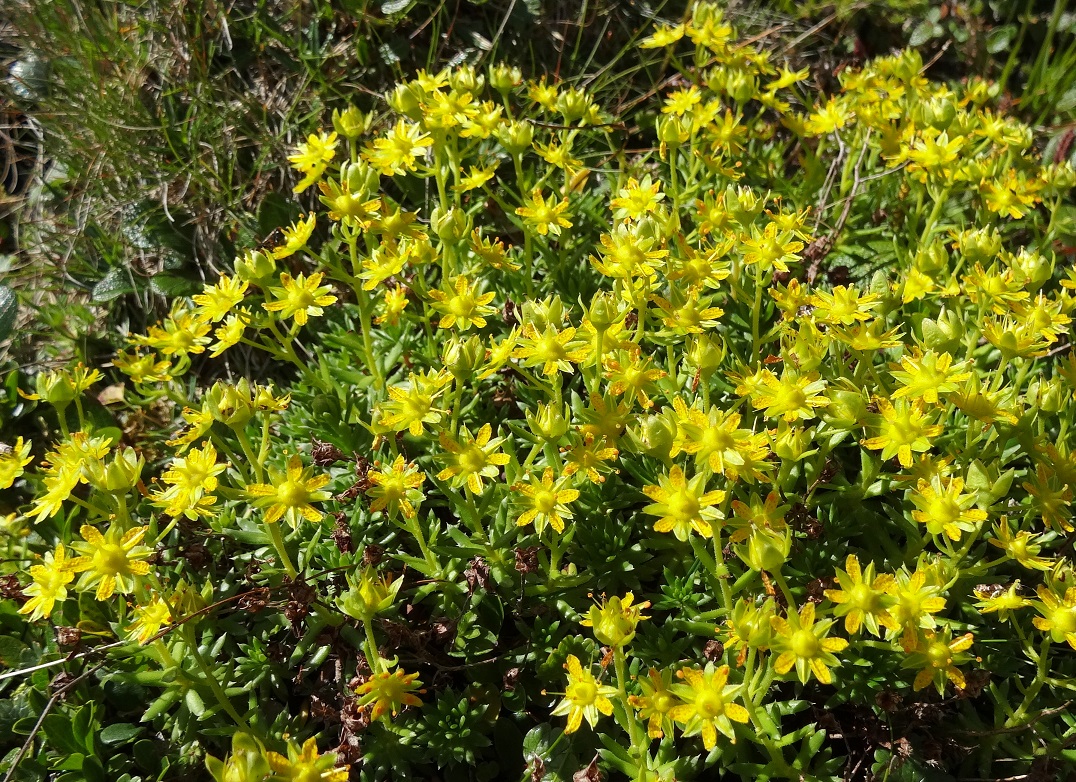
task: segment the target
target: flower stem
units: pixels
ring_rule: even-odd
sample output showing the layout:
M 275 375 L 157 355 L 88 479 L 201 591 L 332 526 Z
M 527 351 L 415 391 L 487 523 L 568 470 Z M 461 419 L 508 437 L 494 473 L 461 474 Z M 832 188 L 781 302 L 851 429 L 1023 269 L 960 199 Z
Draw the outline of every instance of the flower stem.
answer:
M 266 524 L 274 547 L 281 562 L 290 578 L 294 579 L 298 577 L 298 572 L 292 562 L 287 552 L 281 531 L 278 522 L 267 522 Z

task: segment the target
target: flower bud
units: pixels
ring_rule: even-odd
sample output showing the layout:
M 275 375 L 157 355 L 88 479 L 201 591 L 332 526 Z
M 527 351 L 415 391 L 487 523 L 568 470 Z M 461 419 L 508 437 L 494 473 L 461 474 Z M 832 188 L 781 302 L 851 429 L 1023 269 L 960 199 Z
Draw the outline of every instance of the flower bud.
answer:
M 254 402 L 252 397 L 249 382 L 244 378 L 234 385 L 230 385 L 219 381 L 212 386 L 206 395 L 205 400 L 213 419 L 237 430 L 242 429 L 255 413 Z
M 772 598 L 767 598 L 759 607 L 751 600 L 743 599 L 737 602 L 726 624 L 730 631 L 732 644 L 749 649 L 762 649 L 768 647 L 772 639 L 772 626 L 769 618 L 775 615 L 775 605 Z
M 757 78 L 752 74 L 740 70 L 736 70 L 729 73 L 725 80 L 725 90 L 729 97 L 737 103 L 744 104 L 751 100 L 758 92 Z
M 338 109 L 333 112 L 332 119 L 334 130 L 341 136 L 352 141 L 356 140 L 368 131 L 373 117 L 366 115 L 354 106 L 350 105 L 342 112 Z
M 747 545 L 736 546 L 736 553 L 739 558 L 752 569 L 757 571 L 778 572 L 788 557 L 791 547 L 791 534 L 788 528 L 780 532 L 767 528 L 757 528 L 752 531 L 748 538 Z
M 861 426 L 867 415 L 867 400 L 861 391 L 853 389 L 845 389 L 831 386 L 826 390 L 826 395 L 830 402 L 828 406 L 821 409 L 820 416 L 827 425 L 835 429 L 844 430 L 851 430 Z
M 704 333 L 695 335 L 689 339 L 686 354 L 687 362 L 698 371 L 702 379 L 707 379 L 721 366 L 726 354 L 726 346 L 720 336 Z
M 528 122 L 516 120 L 509 123 L 500 125 L 495 131 L 495 136 L 509 154 L 515 156 L 530 150 L 534 136 L 533 126 Z
M 600 291 L 592 298 L 590 307 L 587 311 L 587 318 L 597 331 L 604 332 L 624 320 L 630 310 L 630 306 L 616 295 L 607 291 Z
M 420 95 L 412 85 L 400 83 L 396 85 L 390 93 L 386 96 L 386 100 L 390 107 L 398 113 L 416 121 L 422 118 L 422 108 Z
M 1053 261 L 1034 250 L 1030 251 L 1026 248 L 1022 248 L 1018 253 L 1007 258 L 1008 265 L 1013 269 L 1016 274 L 1017 279 L 1025 289 L 1034 292 L 1041 288 L 1053 275 L 1054 267 Z
M 637 420 L 637 427 L 633 433 L 633 437 L 640 452 L 660 459 L 667 459 L 672 450 L 673 444 L 677 436 L 678 428 L 670 407 L 660 414 L 653 414 Z
M 689 138 L 689 129 L 684 126 L 680 119 L 672 115 L 663 115 L 656 120 L 656 130 L 659 141 L 665 145 L 675 147 L 686 142 Z
M 782 420 L 778 425 L 777 429 L 771 431 L 773 443 L 773 451 L 782 459 L 795 462 L 817 452 L 818 448 L 812 448 L 814 432 L 814 427 L 807 428 L 792 425 Z
M 1048 413 L 1058 413 L 1066 402 L 1068 397 L 1059 379 L 1055 377 L 1048 380 L 1037 381 L 1030 386 L 1026 398 L 1033 401 L 1031 406 Z
M 923 337 L 923 345 L 927 348 L 956 355 L 958 353 L 964 337 L 965 331 L 964 326 L 959 317 L 955 312 L 943 309 L 937 319 L 924 318 L 921 323 L 921 329 Z
M 377 615 L 390 610 L 403 583 L 403 576 L 392 582 L 389 576 L 378 576 L 371 567 L 367 566 L 358 575 L 356 579 L 351 576 L 347 577 L 350 589 L 337 598 L 337 606 L 347 615 L 363 621 L 368 621 Z
M 570 88 L 560 92 L 556 100 L 557 111 L 561 114 L 566 124 L 571 124 L 585 117 L 589 111 L 590 100 L 584 91 L 577 88 Z
M 480 338 L 474 335 L 467 340 L 453 339 L 446 343 L 442 358 L 442 363 L 460 383 L 467 382 L 485 363 L 485 348 Z
M 956 115 L 956 105 L 951 94 L 933 96 L 925 101 L 920 106 L 920 112 L 923 122 L 939 131 L 945 131 L 952 123 Z
M 485 77 L 481 74 L 477 73 L 471 64 L 463 64 L 449 74 L 449 84 L 452 89 L 460 93 L 477 93 L 481 91 L 485 84 Z
M 502 63 L 491 66 L 489 70 L 489 82 L 491 86 L 495 90 L 503 95 L 507 95 L 510 91 L 522 84 L 522 74 L 519 68 Z
M 75 398 L 78 392 L 70 373 L 65 370 L 58 370 L 49 372 L 39 373 L 35 378 L 35 393 L 33 398 L 40 399 L 61 410 L 67 407 Z
M 472 225 L 469 218 L 463 210 L 452 205 L 448 210 L 443 210 L 438 206 L 432 210 L 430 221 L 435 233 L 443 243 L 452 245 L 457 244 L 470 234 Z
M 522 323 L 532 325 L 538 332 L 544 332 L 548 325 L 558 329 L 562 326 L 565 315 L 565 309 L 560 296 L 556 296 L 540 301 L 526 301 L 520 309 Z
M 601 644 L 614 648 L 621 648 L 627 645 L 635 636 L 638 623 L 650 618 L 642 615 L 642 610 L 650 606 L 649 601 L 633 606 L 634 596 L 629 591 L 623 599 L 616 596 L 610 598 L 608 602 L 592 606 L 586 619 L 581 621 L 581 625 L 593 628 L 594 636 Z
M 145 462 L 144 458 L 138 455 L 133 448 L 125 447 L 115 452 L 110 461 L 91 461 L 86 464 L 87 478 L 91 485 L 98 490 L 111 495 L 123 495 L 134 489 L 138 485 Z
M 1001 236 L 995 227 L 981 227 L 962 231 L 956 235 L 955 246 L 964 258 L 968 267 L 977 263 L 984 264 L 994 259 L 1002 251 L 1002 240 Z
M 276 262 L 270 253 L 259 250 L 249 250 L 243 257 L 235 260 L 234 266 L 236 274 L 241 280 L 258 285 L 269 278 L 276 276 Z
M 919 252 L 916 258 L 916 265 L 918 269 L 931 277 L 937 277 L 941 272 L 949 270 L 949 255 L 943 239 L 938 237 L 929 246 Z
M 567 433 L 570 413 L 567 409 L 539 402 L 535 411 L 527 410 L 525 416 L 531 431 L 540 438 L 551 443 L 556 443 Z

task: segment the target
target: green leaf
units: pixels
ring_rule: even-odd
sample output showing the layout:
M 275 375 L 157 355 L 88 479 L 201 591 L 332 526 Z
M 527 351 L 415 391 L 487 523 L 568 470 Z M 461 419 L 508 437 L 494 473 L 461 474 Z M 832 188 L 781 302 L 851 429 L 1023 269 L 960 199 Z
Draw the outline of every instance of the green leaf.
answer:
M 60 714 L 49 714 L 43 722 L 42 728 L 51 746 L 58 751 L 70 754 L 83 753 L 85 749 L 84 745 L 77 740 L 72 729 L 72 722 L 68 716 Z
M 152 703 L 142 716 L 141 721 L 146 722 L 152 721 L 167 711 L 179 700 L 182 695 L 178 690 L 169 690 L 164 693 Z
M 110 745 L 125 744 L 130 742 L 143 731 L 143 727 L 129 723 L 117 723 L 108 726 L 101 731 L 99 735 L 103 744 Z
M 915 27 L 909 38 L 909 45 L 913 47 L 917 47 L 924 44 L 936 35 L 935 31 L 937 26 L 929 20 L 925 19 Z
M 150 281 L 150 287 L 153 292 L 167 298 L 177 298 L 187 296 L 197 292 L 199 288 L 198 283 L 190 279 L 165 273 L 153 275 Z
M 406 12 L 413 4 L 414 0 L 387 0 L 381 4 L 381 12 L 386 15 L 392 15 Z
M 184 700 L 187 707 L 194 716 L 199 717 L 205 713 L 206 707 L 203 700 L 198 692 L 193 688 L 187 690 L 184 696 Z
M 18 302 L 17 298 L 12 290 L 6 286 L 0 284 L 0 342 L 6 340 L 13 332 L 18 311 Z
M 91 296 L 94 302 L 101 303 L 111 301 L 125 294 L 131 293 L 135 290 L 129 274 L 121 268 L 117 267 L 111 270 L 99 281 L 92 287 Z

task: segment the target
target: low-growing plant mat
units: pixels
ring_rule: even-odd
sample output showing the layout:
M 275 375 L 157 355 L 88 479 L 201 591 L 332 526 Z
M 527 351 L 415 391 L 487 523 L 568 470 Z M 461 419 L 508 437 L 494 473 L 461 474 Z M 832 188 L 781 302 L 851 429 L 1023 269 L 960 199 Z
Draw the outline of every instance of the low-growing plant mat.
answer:
M 1076 367 L 1068 338 L 1076 278 L 1071 269 L 1074 170 L 1061 153 L 1044 157 L 1034 129 L 998 107 L 999 89 L 984 79 L 933 83 L 913 50 L 842 69 L 833 94 L 821 92 L 762 39 L 742 39 L 717 6 L 701 2 L 681 24 L 658 24 L 640 44 L 677 71 L 645 94 L 606 105 L 582 80 L 526 79 L 510 64 L 420 71 L 400 81 L 374 110 L 339 109 L 287 151 L 297 195 L 317 205 L 239 257 L 101 366 L 80 364 L 36 375 L 18 409 L 55 427 L 46 444 L 19 437 L 0 456 L 5 494 L 1 727 L 10 779 L 637 779 L 1063 779 L 1073 765 L 1076 620 L 1071 502 L 1076 462 L 1070 446 Z M 196 366 L 222 366 L 214 384 Z

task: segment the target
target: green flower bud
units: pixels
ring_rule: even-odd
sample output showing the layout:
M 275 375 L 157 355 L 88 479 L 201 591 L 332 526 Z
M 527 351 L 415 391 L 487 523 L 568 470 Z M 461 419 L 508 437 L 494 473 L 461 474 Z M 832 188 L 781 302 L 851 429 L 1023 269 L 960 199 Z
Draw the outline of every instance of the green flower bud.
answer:
M 95 461 L 86 464 L 87 478 L 91 485 L 98 490 L 111 495 L 124 495 L 136 488 L 140 480 L 145 460 L 135 452 L 133 448 L 125 447 L 115 452 L 109 462 Z
M 726 347 L 721 337 L 704 333 L 692 336 L 689 340 L 686 353 L 687 363 L 697 371 L 704 382 L 721 366 L 726 354 Z
M 421 94 L 419 90 L 411 85 L 402 83 L 396 85 L 386 97 L 386 101 L 393 110 L 413 120 L 419 120 L 422 116 Z
M 522 323 L 533 326 L 539 333 L 544 332 L 547 326 L 552 326 L 559 329 L 564 322 L 565 310 L 563 303 L 559 295 L 539 301 L 526 301 L 520 309 Z
M 518 120 L 499 126 L 495 131 L 495 136 L 507 152 L 511 155 L 519 155 L 531 148 L 534 135 L 533 127 L 530 123 Z
M 237 430 L 242 429 L 253 416 L 255 411 L 254 400 L 252 396 L 249 381 L 245 377 L 233 386 L 219 381 L 213 385 L 207 393 L 205 399 L 213 419 Z
M 851 430 L 861 426 L 867 414 L 867 400 L 861 391 L 852 389 L 844 389 L 832 386 L 825 391 L 830 403 L 827 407 L 821 409 L 820 416 L 827 425 L 835 429 L 846 430 Z
M 757 78 L 752 74 L 739 70 L 734 70 L 727 75 L 724 86 L 729 97 L 737 103 L 744 104 L 751 100 L 758 92 Z
M 780 532 L 767 528 L 759 528 L 752 531 L 748 538 L 747 544 L 736 546 L 736 554 L 749 567 L 757 571 L 778 572 L 788 558 L 791 547 L 791 534 L 788 528 Z
M 995 259 L 1002 249 L 1002 238 L 995 227 L 981 227 L 963 231 L 957 235 L 955 245 L 966 261 L 966 267 L 977 263 L 984 264 Z
M 372 120 L 372 115 L 366 115 L 355 107 L 350 105 L 345 110 L 341 111 L 337 109 L 333 111 L 332 119 L 334 130 L 341 136 L 352 141 L 356 140 L 369 130 Z
M 388 576 L 378 576 L 371 567 L 367 566 L 359 573 L 357 578 L 347 577 L 350 589 L 338 597 L 336 601 L 339 609 L 349 616 L 364 621 L 368 621 L 377 615 L 390 610 L 403 583 L 403 576 L 392 582 Z
M 1026 397 L 1034 402 L 1032 406 L 1048 413 L 1058 413 L 1066 402 L 1068 397 L 1062 384 L 1058 378 L 1051 378 L 1047 380 L 1037 381 L 1030 386 Z
M 806 428 L 792 425 L 782 420 L 778 425 L 773 441 L 773 451 L 782 459 L 795 462 L 817 452 L 818 448 L 812 448 L 814 432 L 814 427 Z
M 438 206 L 432 210 L 430 221 L 435 233 L 443 243 L 452 245 L 457 244 L 470 234 L 472 228 L 470 219 L 462 209 L 452 206 L 447 210 L 443 210 Z
M 689 137 L 689 128 L 686 128 L 679 118 L 671 115 L 663 115 L 656 120 L 656 131 L 658 139 L 665 145 L 675 147 L 687 141 Z
M 32 398 L 43 400 L 60 410 L 65 409 L 75 398 L 78 392 L 71 376 L 66 370 L 59 370 L 49 372 L 39 373 L 35 378 L 35 393 Z
M 920 105 L 920 112 L 922 121 L 939 131 L 945 131 L 952 123 L 956 116 L 957 108 L 951 94 L 930 97 Z
M 597 331 L 604 332 L 625 319 L 630 310 L 630 305 L 614 293 L 606 291 L 600 291 L 593 297 L 590 307 L 587 311 L 587 318 Z
M 451 340 L 446 343 L 442 357 L 442 363 L 459 382 L 463 383 L 469 380 L 485 363 L 485 348 L 480 338 L 475 335 L 465 341 L 457 338 Z
M 489 72 L 489 83 L 494 90 L 504 95 L 522 84 L 522 72 L 518 67 L 510 66 L 502 63 L 490 67 Z
M 556 108 L 563 118 L 566 124 L 574 123 L 587 115 L 590 104 L 590 99 L 584 91 L 576 88 L 569 88 L 560 92 L 556 101 Z
M 241 258 L 236 259 L 234 265 L 236 275 L 244 281 L 258 285 L 262 282 L 276 275 L 276 262 L 270 253 L 260 250 L 250 250 Z
M 637 427 L 633 433 L 633 438 L 636 442 L 639 452 L 663 459 L 667 458 L 670 453 L 678 431 L 677 424 L 671 407 L 659 414 L 651 415 L 638 419 Z
M 933 277 L 949 269 L 949 255 L 944 240 L 938 237 L 930 245 L 919 253 L 916 258 L 916 266 L 923 272 L 929 276 Z
M 525 414 L 527 422 L 532 432 L 540 438 L 551 443 L 556 443 L 568 432 L 570 413 L 567 408 L 561 408 L 543 403 L 538 403 L 536 410 L 532 411 L 528 409 Z
M 460 93 L 477 93 L 481 91 L 485 84 L 485 77 L 477 72 L 470 64 L 465 64 L 460 66 L 449 74 L 449 84 L 452 89 Z
M 233 736 L 231 753 L 223 761 L 208 754 L 205 760 L 206 767 L 215 782 L 259 782 L 268 776 L 271 772 L 263 747 L 256 739 L 243 732 L 235 732 Z
M 942 309 L 937 319 L 924 318 L 921 323 L 922 338 L 923 343 L 926 348 L 957 355 L 964 339 L 965 331 L 963 323 L 955 312 Z
M 1022 248 L 1018 253 L 1007 258 L 1008 265 L 1013 269 L 1017 277 L 1030 292 L 1034 292 L 1041 288 L 1053 276 L 1054 266 L 1052 258 L 1048 258 L 1034 250 L 1030 251 L 1026 248 Z

